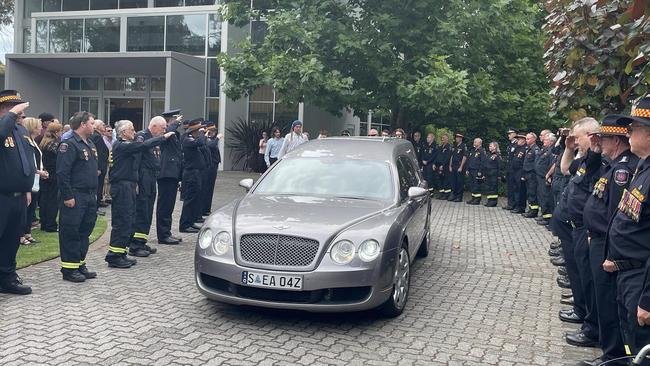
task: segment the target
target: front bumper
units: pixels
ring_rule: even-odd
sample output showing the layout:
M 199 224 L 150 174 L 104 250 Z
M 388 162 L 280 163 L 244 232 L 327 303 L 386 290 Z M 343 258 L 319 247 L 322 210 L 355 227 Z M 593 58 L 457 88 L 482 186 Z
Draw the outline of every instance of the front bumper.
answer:
M 393 265 L 395 254 L 390 252 L 384 253 L 375 261 L 373 265 L 352 267 L 323 263 L 312 272 L 292 272 L 278 271 L 278 273 L 303 276 L 303 291 L 279 290 L 245 286 L 241 283 L 242 271 L 259 271 L 272 273 L 273 271 L 244 267 L 238 264 L 231 258 L 207 256 L 198 249 L 195 258 L 195 278 L 199 291 L 208 298 L 222 302 L 237 305 L 246 305 L 273 308 L 300 310 L 314 312 L 345 312 L 372 309 L 384 303 L 392 293 L 392 281 Z

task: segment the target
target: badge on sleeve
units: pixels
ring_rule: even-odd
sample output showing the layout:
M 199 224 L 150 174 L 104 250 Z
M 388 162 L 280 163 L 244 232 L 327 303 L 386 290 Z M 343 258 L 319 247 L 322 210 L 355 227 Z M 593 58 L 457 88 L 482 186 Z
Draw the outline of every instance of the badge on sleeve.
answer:
M 626 185 L 629 181 L 629 172 L 624 169 L 620 169 L 615 171 L 614 175 L 614 179 L 617 185 L 622 186 Z
M 64 153 L 68 150 L 68 146 L 69 147 L 67 143 L 64 142 L 59 145 L 59 151 L 60 153 Z
M 144 136 L 140 135 L 139 134 L 136 138 L 136 141 L 140 143 L 144 142 Z

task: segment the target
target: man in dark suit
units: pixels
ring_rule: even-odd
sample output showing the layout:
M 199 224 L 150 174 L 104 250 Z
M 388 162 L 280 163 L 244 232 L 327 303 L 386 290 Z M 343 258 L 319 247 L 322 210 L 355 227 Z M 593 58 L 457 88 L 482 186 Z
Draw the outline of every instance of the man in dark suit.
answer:
M 94 131 L 90 138 L 90 139 L 94 144 L 97 150 L 97 161 L 100 174 L 98 177 L 97 202 L 98 207 L 107 207 L 108 205 L 103 201 L 104 193 L 104 183 L 108 169 L 109 155 L 109 150 L 104 141 L 103 137 L 106 132 L 106 128 L 104 122 L 100 120 L 94 120 Z
M 180 109 L 163 112 L 162 117 L 166 120 L 168 128 L 167 131 L 174 131 L 175 135 L 168 139 L 161 145 L 160 168 L 157 182 L 158 184 L 158 192 L 156 208 L 156 223 L 158 243 L 172 245 L 180 243 L 182 240 L 173 236 L 171 232 L 172 222 L 172 215 L 177 197 L 178 187 L 182 173 L 182 158 L 181 135 L 178 129 L 182 118 Z

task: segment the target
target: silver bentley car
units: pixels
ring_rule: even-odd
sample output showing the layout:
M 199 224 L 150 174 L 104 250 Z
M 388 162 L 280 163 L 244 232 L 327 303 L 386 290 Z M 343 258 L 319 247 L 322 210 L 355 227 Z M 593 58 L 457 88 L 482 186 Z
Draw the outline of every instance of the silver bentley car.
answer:
M 412 144 L 406 140 L 387 138 L 325 138 L 305 143 L 279 160 L 256 182 L 245 178 L 239 184 L 248 190 L 245 196 L 216 211 L 208 218 L 199 234 L 195 254 L 195 275 L 198 288 L 208 298 L 231 304 L 322 312 L 356 311 L 376 308 L 386 317 L 395 317 L 402 313 L 409 296 L 411 265 L 416 257 L 428 255 L 431 202 L 426 184 L 420 173 Z

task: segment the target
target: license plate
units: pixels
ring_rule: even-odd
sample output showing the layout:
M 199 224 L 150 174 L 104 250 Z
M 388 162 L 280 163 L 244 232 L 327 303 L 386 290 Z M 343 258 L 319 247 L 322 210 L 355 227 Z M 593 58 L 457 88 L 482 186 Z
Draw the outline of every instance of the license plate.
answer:
M 275 274 L 246 271 L 242 271 L 241 280 L 242 284 L 247 286 L 256 287 L 298 291 L 303 289 L 303 276 Z

